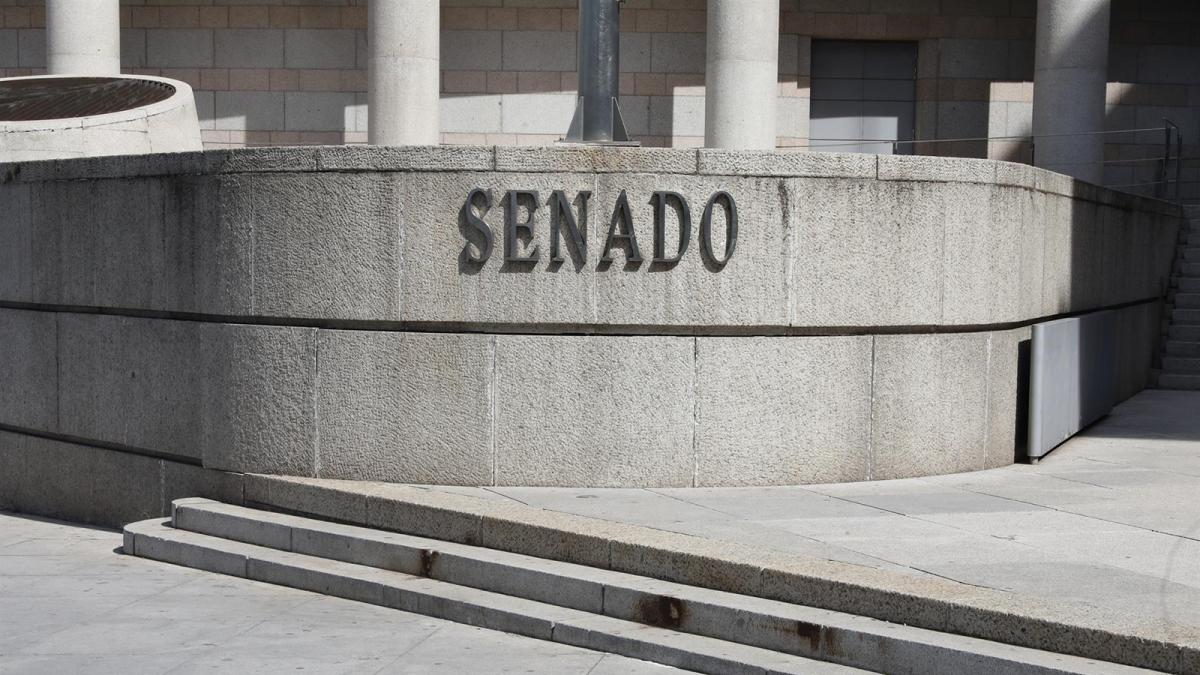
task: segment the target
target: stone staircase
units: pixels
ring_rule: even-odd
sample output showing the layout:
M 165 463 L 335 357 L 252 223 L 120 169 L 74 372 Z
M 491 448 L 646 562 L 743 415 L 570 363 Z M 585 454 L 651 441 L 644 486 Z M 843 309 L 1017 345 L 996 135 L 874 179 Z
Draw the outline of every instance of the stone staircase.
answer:
M 1200 207 L 1186 207 L 1184 223 L 1180 235 L 1180 243 L 1166 309 L 1168 320 L 1167 333 L 1165 337 L 1161 370 L 1157 387 L 1165 389 L 1200 390 Z
M 195 498 L 174 501 L 171 520 L 153 519 L 126 526 L 123 552 L 141 557 L 364 602 L 705 673 L 1003 673 L 1022 674 L 1147 672 L 1136 668 L 806 606 L 709 589 L 605 569 L 476 546 L 236 506 Z

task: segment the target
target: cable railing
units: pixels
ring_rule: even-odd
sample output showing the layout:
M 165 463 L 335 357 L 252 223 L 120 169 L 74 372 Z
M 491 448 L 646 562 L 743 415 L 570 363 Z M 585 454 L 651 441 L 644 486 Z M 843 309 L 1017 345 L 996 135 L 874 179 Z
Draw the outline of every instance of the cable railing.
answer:
M 1029 152 L 1029 164 L 1036 164 L 1037 140 L 1090 136 L 1112 136 L 1134 134 L 1162 133 L 1162 155 L 1149 157 L 1110 159 L 1093 162 L 1073 162 L 1074 165 L 1130 166 L 1135 171 L 1143 166 L 1154 166 L 1155 172 L 1153 180 L 1104 185 L 1116 189 L 1153 187 L 1155 197 L 1166 199 L 1171 192 L 1175 201 L 1180 201 L 1182 185 L 1200 184 L 1200 180 L 1183 180 L 1183 162 L 1200 161 L 1200 157 L 1183 157 L 1184 140 L 1179 125 L 1164 117 L 1162 126 L 1074 133 L 1013 135 L 926 139 L 890 139 L 810 138 L 806 147 L 811 150 L 827 150 L 839 148 L 871 148 L 890 149 L 891 154 L 901 154 L 902 149 L 914 150 L 919 146 L 959 143 L 996 143 L 1001 142 L 1027 144 Z M 1131 145 L 1151 146 L 1155 143 L 1140 142 Z

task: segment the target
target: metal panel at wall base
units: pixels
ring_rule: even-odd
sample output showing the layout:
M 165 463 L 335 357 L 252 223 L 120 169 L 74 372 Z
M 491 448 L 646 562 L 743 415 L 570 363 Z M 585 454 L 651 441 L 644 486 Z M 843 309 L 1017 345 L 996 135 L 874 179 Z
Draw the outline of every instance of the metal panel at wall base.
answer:
M 1031 355 L 1029 434 L 1028 453 L 1031 458 L 1040 458 L 1082 429 L 1108 413 L 1117 402 L 1117 340 L 1118 324 L 1116 311 L 1105 311 L 1033 325 Z

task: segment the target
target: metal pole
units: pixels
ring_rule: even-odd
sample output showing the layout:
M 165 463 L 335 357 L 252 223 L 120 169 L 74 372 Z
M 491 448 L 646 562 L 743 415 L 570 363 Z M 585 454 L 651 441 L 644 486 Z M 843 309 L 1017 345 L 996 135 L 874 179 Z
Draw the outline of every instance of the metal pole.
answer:
M 1181 131 L 1176 126 L 1176 155 L 1175 159 L 1176 163 L 1175 180 L 1175 201 L 1179 203 L 1180 199 L 1181 177 L 1183 145 L 1183 140 Z
M 1170 128 L 1166 119 L 1164 117 L 1164 154 L 1160 166 L 1159 177 L 1156 188 L 1156 197 L 1161 198 L 1165 197 L 1167 176 L 1167 164 L 1170 153 Z
M 579 9 L 578 54 L 578 98 L 577 107 L 566 138 L 567 142 L 631 144 L 617 102 L 619 87 L 619 0 L 580 0 Z

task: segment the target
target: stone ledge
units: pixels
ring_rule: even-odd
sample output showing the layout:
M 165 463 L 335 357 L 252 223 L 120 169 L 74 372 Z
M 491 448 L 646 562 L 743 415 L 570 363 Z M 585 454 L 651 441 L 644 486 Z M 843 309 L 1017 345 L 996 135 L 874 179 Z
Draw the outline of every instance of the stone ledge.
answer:
M 703 175 L 722 175 L 790 177 L 849 178 L 875 178 L 877 159 L 875 155 L 847 153 L 793 152 L 786 153 L 762 151 L 700 149 L 698 157 L 698 172 Z
M 968 586 L 945 580 L 908 577 L 897 573 L 755 547 L 711 541 L 698 537 L 403 485 L 252 475 L 245 475 L 245 498 L 247 505 L 260 505 L 339 521 L 619 571 L 712 589 L 795 603 L 1032 648 L 1177 673 L 1200 673 L 1200 634 L 1180 634 L 1164 624 L 1133 622 L 1127 617 L 1082 604 L 1050 604 L 1033 597 Z M 381 509 L 404 516 L 383 519 L 372 516 Z
M 766 177 L 859 178 L 892 181 L 972 183 L 1017 187 L 1110 205 L 1178 216 L 1179 206 L 1166 201 L 1134 195 L 1080 181 L 1065 175 L 1027 165 L 988 159 L 924 156 L 901 156 L 837 153 L 702 149 L 603 147 L 563 145 L 545 146 L 339 146 L 264 147 L 0 163 L 0 183 L 130 178 L 179 175 L 214 175 L 248 173 L 341 172 L 416 172 L 445 173 L 475 171 L 606 174 L 610 173 Z
M 990 160 L 969 158 L 890 155 L 880 155 L 878 180 L 898 181 L 958 182 L 965 183 L 997 184 L 997 168 L 1000 162 Z M 1032 184 L 1017 184 L 1021 187 L 1032 187 Z M 1005 178 L 1022 178 L 1010 175 Z
M 492 170 L 496 161 L 496 148 L 480 146 L 422 146 L 384 147 L 343 145 L 345 146 L 324 146 L 316 148 L 318 169 L 340 171 L 425 171 L 432 172 L 485 171 Z
M 695 174 L 697 166 L 696 150 L 687 149 L 602 147 L 583 145 L 557 145 L 541 147 L 499 146 L 495 147 L 496 171 L 541 173 L 548 172 L 583 173 L 654 173 Z

